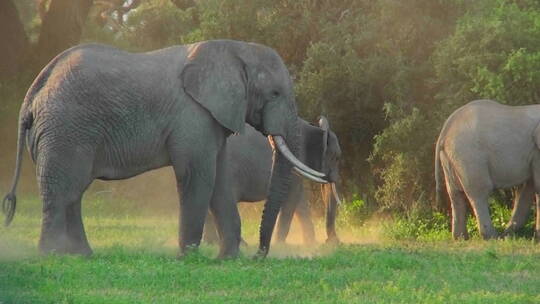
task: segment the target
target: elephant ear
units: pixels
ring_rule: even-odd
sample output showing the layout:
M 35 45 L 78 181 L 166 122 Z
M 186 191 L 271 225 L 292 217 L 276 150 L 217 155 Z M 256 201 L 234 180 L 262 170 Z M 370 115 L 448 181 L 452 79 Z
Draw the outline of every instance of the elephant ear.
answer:
M 235 133 L 243 133 L 245 125 L 245 119 L 247 108 L 247 79 L 243 61 L 235 54 L 234 49 L 228 41 L 209 41 L 192 45 L 188 50 L 187 62 L 182 71 L 181 76 L 184 91 L 196 101 L 209 111 L 214 118 L 224 127 Z
M 327 133 L 322 128 L 315 126 L 306 123 L 303 133 L 302 140 L 303 142 L 301 146 L 305 147 L 305 151 L 302 151 L 303 156 L 301 160 L 309 167 L 318 171 L 323 171 L 324 167 L 324 157 L 326 150 L 326 143 Z

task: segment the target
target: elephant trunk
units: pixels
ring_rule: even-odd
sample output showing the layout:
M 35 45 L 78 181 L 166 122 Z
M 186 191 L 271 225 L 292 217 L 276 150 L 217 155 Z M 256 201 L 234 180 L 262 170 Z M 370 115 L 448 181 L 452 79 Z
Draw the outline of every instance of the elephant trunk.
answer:
M 286 198 L 289 192 L 292 179 L 292 173 L 293 163 L 289 161 L 276 145 L 281 144 L 280 140 L 273 142 L 274 150 L 274 159 L 271 178 L 268 198 L 264 206 L 260 228 L 260 241 L 257 256 L 265 258 L 269 251 L 271 239 L 276 222 L 278 214 L 281 208 L 282 203 Z M 287 135 L 287 142 L 292 154 L 298 154 L 299 146 L 299 136 L 295 121 Z M 274 139 L 279 137 L 275 135 Z

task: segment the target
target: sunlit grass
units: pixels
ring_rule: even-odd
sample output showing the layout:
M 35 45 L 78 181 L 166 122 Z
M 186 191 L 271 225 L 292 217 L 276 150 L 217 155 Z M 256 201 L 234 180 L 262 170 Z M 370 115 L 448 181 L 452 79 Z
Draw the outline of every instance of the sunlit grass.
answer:
M 392 241 L 377 236 L 376 223 L 350 231 L 341 231 L 345 241 L 351 242 L 336 248 L 322 245 L 316 248 L 305 248 L 300 244 L 274 246 L 270 257 L 263 261 L 251 259 L 256 247 L 256 221 L 244 221 L 244 233 L 250 244 L 248 248 L 242 248 L 242 256 L 234 260 L 214 260 L 218 248 L 204 245 L 199 254 L 194 254 L 180 260 L 176 259 L 177 247 L 177 218 L 174 214 L 159 216 L 132 215 L 128 212 L 114 213 L 105 207 L 93 211 L 86 207 L 85 223 L 88 236 L 95 252 L 91 258 L 72 256 L 39 256 L 36 249 L 40 225 L 39 201 L 26 199 L 10 228 L 0 228 L 0 303 L 198 303 L 202 302 L 341 303 L 540 303 L 540 247 L 527 240 L 454 242 L 448 239 L 429 241 Z M 100 202 L 92 202 L 91 206 L 98 207 Z

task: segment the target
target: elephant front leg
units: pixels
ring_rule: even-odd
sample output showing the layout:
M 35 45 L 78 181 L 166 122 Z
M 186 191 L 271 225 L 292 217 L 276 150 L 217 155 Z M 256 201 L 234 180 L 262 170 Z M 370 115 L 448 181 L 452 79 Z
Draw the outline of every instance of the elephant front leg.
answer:
M 278 219 L 276 235 L 276 241 L 280 243 L 284 243 L 289 233 L 292 222 L 293 216 L 301 199 L 303 195 L 303 188 L 302 180 L 297 176 L 293 176 L 291 186 L 287 197 L 281 207 Z
M 220 251 L 218 257 L 221 258 L 236 257 L 239 252 L 239 247 L 241 240 L 241 222 L 237 205 L 237 200 L 233 193 L 233 189 L 228 183 L 233 177 L 229 174 L 226 154 L 228 149 L 224 148 L 218 156 L 215 185 L 210 205 L 216 224 L 220 239 Z

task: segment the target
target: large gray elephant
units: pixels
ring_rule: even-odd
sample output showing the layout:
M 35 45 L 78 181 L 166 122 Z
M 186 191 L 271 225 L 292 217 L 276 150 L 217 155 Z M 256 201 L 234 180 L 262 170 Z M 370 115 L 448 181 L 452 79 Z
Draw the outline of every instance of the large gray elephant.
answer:
M 65 51 L 56 57 L 42 70 L 29 89 L 20 110 L 16 169 L 12 187 L 3 202 L 7 225 L 12 221 L 16 204 L 15 192 L 20 171 L 22 152 L 26 139 L 32 159 L 35 163 L 40 194 L 43 202 L 43 217 L 39 247 L 42 252 L 92 254 L 84 231 L 81 213 L 81 196 L 94 179 L 111 180 L 128 178 L 156 168 L 172 165 L 181 191 L 179 245 L 181 254 L 199 245 L 208 208 L 216 215 L 223 238 L 219 256 L 237 256 L 240 237 L 240 220 L 236 204 L 225 202 L 210 205 L 216 180 L 223 178 L 226 138 L 231 134 L 244 132 L 246 122 L 279 144 L 280 153 L 276 153 L 269 197 L 262 220 L 260 255 L 266 255 L 279 209 L 288 192 L 293 167 L 305 176 L 323 182 L 324 174 L 310 169 L 295 158 L 298 148 L 297 113 L 292 82 L 286 67 L 278 54 L 270 48 L 257 44 L 226 40 L 213 40 L 182 46 L 175 46 L 147 53 L 129 53 L 109 46 L 93 44 L 77 46 Z
M 272 148 L 267 139 L 250 126 L 246 125 L 246 134 L 229 137 L 227 145 L 227 166 L 226 170 L 229 177 L 225 180 L 223 185 L 216 185 L 217 192 L 213 199 L 230 200 L 237 202 L 258 202 L 266 199 L 268 195 L 268 190 L 272 167 Z M 337 207 L 339 200 L 335 184 L 339 178 L 339 168 L 338 163 L 341 156 L 341 150 L 336 134 L 330 130 L 329 122 L 325 117 L 320 116 L 317 127 L 300 118 L 298 125 L 300 130 L 300 142 L 298 159 L 307 165 L 326 174 L 330 183 L 322 185 L 321 192 L 327 208 L 326 224 L 327 242 L 339 242 L 335 229 L 335 222 Z M 304 188 L 303 180 L 300 176 L 294 175 L 292 180 L 291 189 L 283 204 L 279 215 L 276 236 L 278 242 L 284 242 L 288 234 L 294 212 L 301 221 L 305 243 L 315 243 L 315 233 Z M 205 224 L 204 235 L 204 240 L 211 243 L 218 240 L 214 221 L 212 216 L 208 216 Z
M 443 175 L 451 202 L 452 212 L 452 233 L 454 238 L 468 238 L 466 227 L 466 202 L 470 202 L 476 218 L 480 233 L 484 239 L 495 238 L 498 234 L 493 226 L 490 216 L 488 202 L 489 195 L 494 189 L 505 188 L 522 185 L 515 199 L 514 210 L 506 231 L 513 230 L 523 226 L 534 193 L 540 193 L 540 105 L 518 106 L 507 106 L 488 100 L 478 100 L 469 103 L 456 110 L 445 122 L 436 145 L 435 158 L 435 172 L 437 195 L 439 201 L 442 190 Z M 537 216 L 537 228 L 540 224 L 540 220 Z

